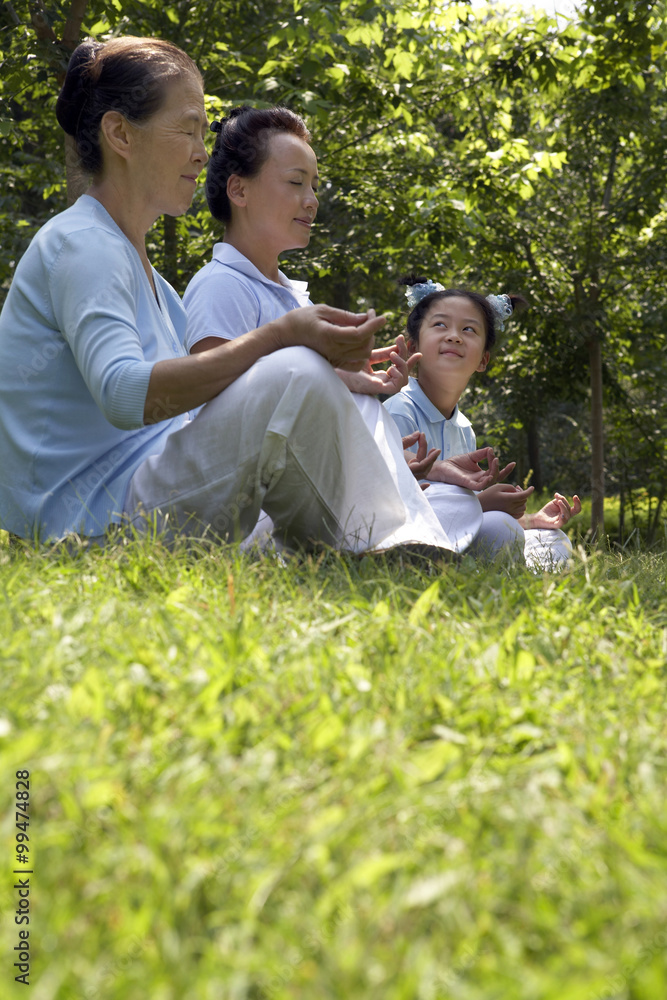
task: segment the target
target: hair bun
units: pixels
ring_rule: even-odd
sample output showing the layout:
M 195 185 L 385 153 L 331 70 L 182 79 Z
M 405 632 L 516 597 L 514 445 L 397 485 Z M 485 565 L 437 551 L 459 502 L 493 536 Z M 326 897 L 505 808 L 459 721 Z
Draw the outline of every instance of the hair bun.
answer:
M 79 45 L 71 55 L 64 82 L 56 103 L 56 118 L 63 129 L 68 135 L 76 136 L 82 111 L 90 95 L 90 81 L 89 72 L 99 50 L 103 47 L 102 43 L 88 41 Z
M 402 285 L 411 286 L 428 282 L 429 278 L 426 276 L 420 276 L 414 273 L 409 273 L 397 279 L 397 284 Z

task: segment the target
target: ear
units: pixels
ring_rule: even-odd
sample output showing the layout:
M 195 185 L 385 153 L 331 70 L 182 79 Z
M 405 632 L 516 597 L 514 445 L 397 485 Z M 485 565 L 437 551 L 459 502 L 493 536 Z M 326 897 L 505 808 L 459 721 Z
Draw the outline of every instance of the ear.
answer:
M 480 363 L 476 369 L 477 372 L 484 372 L 486 369 L 490 359 L 490 351 L 486 350 L 483 354 Z
M 417 341 L 410 337 L 406 329 L 404 335 L 409 356 L 410 355 L 419 352 L 419 347 Z
M 230 202 L 238 207 L 246 207 L 247 201 L 244 178 L 237 174 L 233 174 L 228 178 L 226 190 Z
M 119 111 L 110 111 L 105 113 L 100 122 L 100 131 L 108 147 L 122 158 L 127 158 L 131 148 L 131 126 Z

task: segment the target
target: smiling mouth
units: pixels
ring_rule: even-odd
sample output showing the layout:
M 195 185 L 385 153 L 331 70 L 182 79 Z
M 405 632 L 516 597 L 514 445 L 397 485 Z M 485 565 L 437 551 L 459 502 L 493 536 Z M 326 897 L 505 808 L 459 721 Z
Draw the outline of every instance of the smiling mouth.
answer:
M 309 219 L 296 218 L 294 221 L 303 225 L 310 229 L 312 225 L 312 221 L 308 220 Z

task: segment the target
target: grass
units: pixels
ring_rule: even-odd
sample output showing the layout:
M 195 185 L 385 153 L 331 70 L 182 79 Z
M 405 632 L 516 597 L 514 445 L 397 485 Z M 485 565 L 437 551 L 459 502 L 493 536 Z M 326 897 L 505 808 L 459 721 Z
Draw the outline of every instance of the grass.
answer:
M 236 550 L 167 552 L 159 543 L 137 542 L 74 555 L 0 547 L 3 649 L 0 737 L 5 872 L 16 866 L 13 797 L 16 770 L 30 769 L 31 1000 L 326 1000 L 660 1000 L 667 996 L 667 730 L 664 711 L 667 640 L 666 553 L 587 554 L 581 550 L 572 569 L 554 577 L 464 563 L 436 577 L 330 554 L 282 565 L 241 556 Z M 3 997 L 25 996 L 12 973 L 17 893 L 7 875 L 0 891 Z

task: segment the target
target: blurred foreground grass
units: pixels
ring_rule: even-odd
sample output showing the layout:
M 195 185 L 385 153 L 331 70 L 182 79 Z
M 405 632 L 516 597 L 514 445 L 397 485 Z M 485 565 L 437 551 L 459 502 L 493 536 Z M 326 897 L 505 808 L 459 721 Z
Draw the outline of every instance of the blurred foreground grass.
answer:
M 0 745 L 4 871 L 1 893 L 2 996 L 92 1000 L 324 1000 L 661 1000 L 667 996 L 667 728 L 664 709 L 667 645 L 666 554 L 579 554 L 571 570 L 556 576 L 463 564 L 435 576 L 330 554 L 281 566 L 228 551 L 166 550 L 156 543 L 134 543 L 73 555 L 0 547 L 2 646 Z M 13 982 L 16 927 L 14 774 L 25 767 L 30 770 L 31 990 Z

